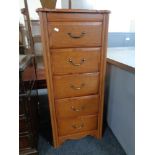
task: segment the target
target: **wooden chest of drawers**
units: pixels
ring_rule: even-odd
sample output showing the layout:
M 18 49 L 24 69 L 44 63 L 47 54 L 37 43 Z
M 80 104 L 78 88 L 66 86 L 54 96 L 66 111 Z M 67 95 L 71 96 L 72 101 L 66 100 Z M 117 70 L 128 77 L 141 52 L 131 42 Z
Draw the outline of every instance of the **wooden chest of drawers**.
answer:
M 34 87 L 36 84 L 35 65 L 33 56 L 27 55 L 25 59 L 20 63 L 19 67 L 19 154 L 22 155 L 38 155 L 37 145 L 38 145 L 37 141 L 38 141 L 38 96 L 37 90 Z
M 58 10 L 38 9 L 41 26 L 41 34 L 43 46 L 44 60 L 46 75 L 50 108 L 54 145 L 56 147 L 66 140 L 80 138 L 87 135 L 91 135 L 101 139 L 102 134 L 102 130 L 104 90 L 104 83 L 106 59 L 108 25 L 109 11 L 71 10 Z

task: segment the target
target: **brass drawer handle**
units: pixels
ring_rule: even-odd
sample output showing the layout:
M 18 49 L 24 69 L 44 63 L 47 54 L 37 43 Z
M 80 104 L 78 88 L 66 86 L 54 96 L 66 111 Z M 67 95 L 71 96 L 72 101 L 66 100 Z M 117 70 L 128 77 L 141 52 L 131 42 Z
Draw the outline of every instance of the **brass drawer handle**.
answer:
M 80 129 L 84 127 L 84 126 L 83 122 L 80 126 L 79 126 L 75 124 L 71 126 L 75 129 Z
M 83 83 L 82 83 L 80 87 L 76 87 L 73 85 L 70 86 L 72 89 L 79 90 L 86 85 Z
M 68 62 L 74 66 L 79 66 L 83 64 L 86 60 L 84 57 L 79 64 L 74 63 L 70 57 L 68 61 Z
M 76 36 L 71 33 L 67 33 L 71 38 L 78 39 L 83 37 L 83 36 L 87 33 L 83 32 L 78 36 Z
M 79 109 L 74 107 L 73 105 L 71 108 L 71 109 L 76 112 L 78 112 L 84 109 L 84 106 L 83 106 L 80 108 Z

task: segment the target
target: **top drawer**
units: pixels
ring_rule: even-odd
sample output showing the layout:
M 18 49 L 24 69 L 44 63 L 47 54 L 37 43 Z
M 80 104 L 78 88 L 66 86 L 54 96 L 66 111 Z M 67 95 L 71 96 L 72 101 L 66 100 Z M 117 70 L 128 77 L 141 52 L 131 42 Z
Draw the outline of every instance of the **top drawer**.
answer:
M 94 22 L 101 21 L 102 23 L 103 19 L 103 14 L 98 13 L 96 14 L 92 13 L 94 14 L 90 13 L 74 13 L 76 12 L 72 13 L 73 12 L 69 13 L 55 13 L 51 12 L 53 13 L 47 13 L 47 18 L 48 22 L 54 21 L 55 22 L 61 22 L 59 21 L 63 22 L 61 21 L 65 22 L 63 21 L 67 22 L 70 21 L 74 22 L 73 21 L 77 22 L 78 21 L 89 22 L 96 21 Z
M 54 48 L 71 47 L 96 47 L 101 46 L 101 36 L 102 26 L 102 22 L 52 22 L 48 24 L 49 40 L 50 48 Z

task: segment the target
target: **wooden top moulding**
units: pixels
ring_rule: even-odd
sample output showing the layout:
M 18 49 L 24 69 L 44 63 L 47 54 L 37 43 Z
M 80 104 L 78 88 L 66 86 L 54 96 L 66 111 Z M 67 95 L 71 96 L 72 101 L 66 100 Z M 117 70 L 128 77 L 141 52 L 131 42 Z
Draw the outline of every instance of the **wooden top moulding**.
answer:
M 99 13 L 100 14 L 105 13 L 109 14 L 111 12 L 108 10 L 95 10 L 81 9 L 51 9 L 43 8 L 39 8 L 35 11 L 40 12 L 47 12 L 62 13 Z

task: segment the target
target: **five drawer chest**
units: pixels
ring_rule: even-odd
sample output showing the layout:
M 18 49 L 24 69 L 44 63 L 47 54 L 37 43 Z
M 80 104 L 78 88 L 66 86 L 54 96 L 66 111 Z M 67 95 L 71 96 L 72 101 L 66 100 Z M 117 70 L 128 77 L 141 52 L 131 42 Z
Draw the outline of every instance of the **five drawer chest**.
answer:
M 43 47 L 44 62 L 45 68 L 48 92 L 53 137 L 54 147 L 57 147 L 68 139 L 77 139 L 89 135 L 95 136 L 97 138 L 101 138 L 102 134 L 103 111 L 104 105 L 104 83 L 106 64 L 107 39 L 108 35 L 108 20 L 110 11 L 106 10 L 93 10 L 61 9 L 56 9 L 52 10 L 48 9 L 37 9 L 40 18 L 41 32 L 41 36 Z

